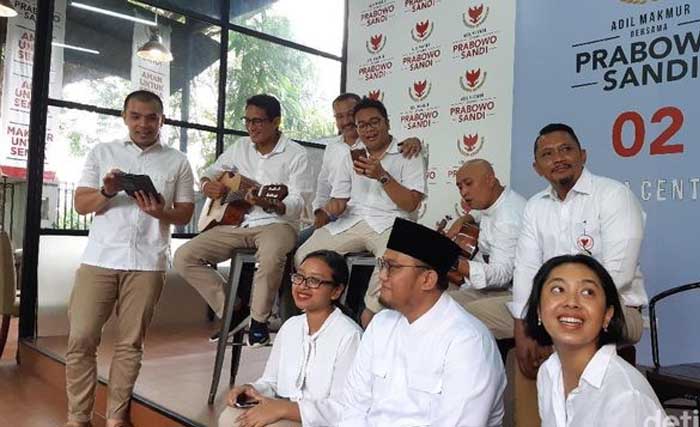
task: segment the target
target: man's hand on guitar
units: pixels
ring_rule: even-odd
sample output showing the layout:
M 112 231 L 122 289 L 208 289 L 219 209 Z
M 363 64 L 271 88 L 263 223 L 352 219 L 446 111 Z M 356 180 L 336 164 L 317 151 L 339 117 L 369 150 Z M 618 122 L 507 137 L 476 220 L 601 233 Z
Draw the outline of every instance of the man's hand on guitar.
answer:
M 249 189 L 245 196 L 245 201 L 249 203 L 254 206 L 259 206 L 265 211 L 269 213 L 275 213 L 279 215 L 283 215 L 286 211 L 286 206 L 279 200 L 273 198 L 263 197 L 259 197 L 255 189 Z
M 315 229 L 321 228 L 330 222 L 330 218 L 326 211 L 322 209 L 317 209 L 314 213 L 314 223 L 313 225 Z
M 228 189 L 224 184 L 218 181 L 207 181 L 203 184 L 202 193 L 209 198 L 214 199 L 218 199 L 224 196 Z
M 533 380 L 537 378 L 537 372 L 540 366 L 552 353 L 552 346 L 540 346 L 534 339 L 526 334 L 524 321 L 520 319 L 515 319 L 514 337 L 516 344 L 516 355 L 520 369 L 524 376 Z

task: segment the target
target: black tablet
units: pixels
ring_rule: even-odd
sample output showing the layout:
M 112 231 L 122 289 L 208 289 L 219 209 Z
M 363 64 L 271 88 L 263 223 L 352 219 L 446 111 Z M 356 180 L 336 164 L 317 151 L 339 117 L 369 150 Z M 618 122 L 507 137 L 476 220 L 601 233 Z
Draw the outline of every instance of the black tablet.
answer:
M 142 191 L 155 197 L 159 197 L 159 194 L 148 175 L 142 175 L 125 173 L 121 173 L 117 175 L 121 186 L 129 196 L 134 197 L 134 193 L 137 191 Z

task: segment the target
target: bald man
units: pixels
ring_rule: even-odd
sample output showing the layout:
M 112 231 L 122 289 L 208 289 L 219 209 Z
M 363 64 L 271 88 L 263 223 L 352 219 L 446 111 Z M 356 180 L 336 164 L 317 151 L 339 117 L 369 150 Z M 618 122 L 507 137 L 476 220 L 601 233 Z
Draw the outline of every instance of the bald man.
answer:
M 457 270 L 451 272 L 448 276 L 451 282 L 450 295 L 468 311 L 484 323 L 497 339 L 513 338 L 513 318 L 505 304 L 512 301 L 511 289 L 514 267 L 515 252 L 526 200 L 512 189 L 504 187 L 495 175 L 493 168 L 488 161 L 481 159 L 474 159 L 465 163 L 456 173 L 456 183 L 462 199 L 462 205 L 466 207 L 468 213 L 454 222 L 448 231 L 448 237 L 454 237 L 463 223 L 467 221 L 478 223 L 480 230 L 477 253 L 473 260 L 460 258 Z

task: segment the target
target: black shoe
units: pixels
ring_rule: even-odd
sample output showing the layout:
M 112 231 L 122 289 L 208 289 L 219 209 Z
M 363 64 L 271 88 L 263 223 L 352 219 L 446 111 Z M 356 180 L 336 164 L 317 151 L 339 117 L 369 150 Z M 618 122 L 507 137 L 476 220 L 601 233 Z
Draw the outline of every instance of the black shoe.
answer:
M 250 312 L 250 308 L 246 306 L 242 307 L 244 308 L 234 311 L 229 329 L 229 333 L 226 338 L 231 338 L 231 332 L 245 320 L 249 316 Z M 220 330 L 211 335 L 209 339 L 210 342 L 217 342 L 220 337 Z
M 248 345 L 252 347 L 258 347 L 265 346 L 270 340 L 269 331 L 266 323 L 259 322 L 251 318 L 251 322 L 248 337 Z

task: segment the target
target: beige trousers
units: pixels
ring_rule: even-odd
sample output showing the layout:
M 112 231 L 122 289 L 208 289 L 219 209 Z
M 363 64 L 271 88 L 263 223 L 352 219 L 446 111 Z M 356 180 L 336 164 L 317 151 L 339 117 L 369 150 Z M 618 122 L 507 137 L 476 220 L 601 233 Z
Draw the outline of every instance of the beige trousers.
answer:
M 525 377 L 520 371 L 514 349 L 508 355 L 506 365 L 506 370 L 509 386 L 512 384 L 512 392 L 514 396 L 514 404 L 509 409 L 507 404 L 506 411 L 510 409 L 513 413 L 512 418 L 514 427 L 539 427 L 541 423 L 538 414 L 537 392 L 536 381 Z M 641 338 L 643 330 L 643 320 L 640 311 L 635 308 L 623 306 L 623 313 L 626 325 L 626 328 L 623 334 L 623 344 L 636 344 Z M 510 415 L 506 413 L 506 419 Z
M 165 282 L 165 273 L 161 271 L 129 271 L 108 269 L 82 264 L 77 271 L 73 290 L 70 298 L 68 315 L 70 328 L 66 360 L 66 385 L 68 401 L 69 421 L 86 422 L 90 420 L 94 403 L 97 378 L 96 355 L 98 346 L 101 340 L 102 329 L 116 305 L 118 332 L 109 374 L 106 418 L 128 420 L 129 403 L 134 384 L 140 370 L 146 331 Z
M 463 289 L 451 284 L 448 293 L 451 297 L 467 311 L 485 324 L 492 333 L 496 339 L 513 338 L 514 322 L 511 314 L 506 305 L 506 303 L 512 302 L 512 292 L 509 290 L 487 290 Z
M 218 427 L 238 427 L 239 423 L 235 420 L 246 410 L 227 406 L 222 413 L 218 421 Z M 292 421 L 282 420 L 266 426 L 273 427 L 301 427 L 302 424 Z
M 324 228 L 317 229 L 313 234 L 297 251 L 295 257 L 295 264 L 298 268 L 305 256 L 312 252 L 321 249 L 333 250 L 343 254 L 354 252 L 369 251 L 375 256 L 382 256 L 385 252 L 391 231 L 391 227 L 380 234 L 375 231 L 363 220 L 341 233 L 333 235 Z M 375 314 L 384 307 L 378 301 L 379 294 L 378 271 L 376 267 L 371 275 L 364 301 L 366 308 Z
M 256 259 L 258 264 L 254 275 L 251 299 L 251 313 L 254 320 L 266 323 L 272 309 L 277 292 L 280 286 L 287 255 L 294 247 L 297 233 L 290 224 L 276 223 L 255 227 L 246 228 L 227 226 L 217 226 L 200 234 L 180 247 L 175 253 L 174 266 L 177 272 L 200 293 L 219 318 L 223 316 L 226 279 L 211 266 L 231 258 L 233 249 L 238 248 L 257 248 Z

